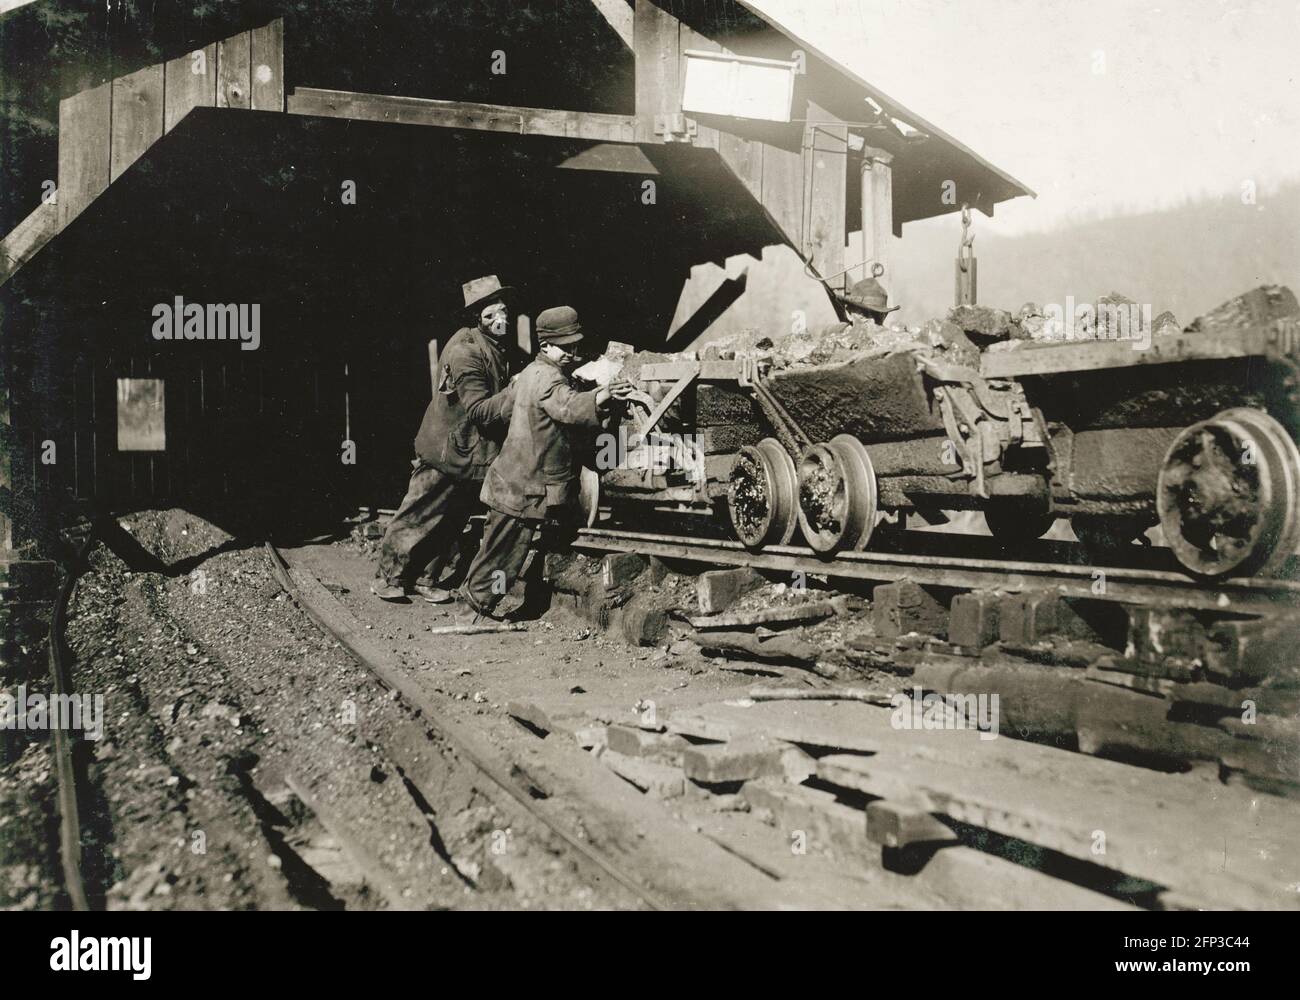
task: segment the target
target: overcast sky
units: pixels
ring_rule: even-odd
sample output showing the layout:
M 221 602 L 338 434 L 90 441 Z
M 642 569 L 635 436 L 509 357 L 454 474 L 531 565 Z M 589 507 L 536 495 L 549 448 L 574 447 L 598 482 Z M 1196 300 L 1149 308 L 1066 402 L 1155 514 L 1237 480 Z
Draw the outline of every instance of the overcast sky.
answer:
M 983 223 L 1003 233 L 1045 228 L 1079 215 L 1143 210 L 1205 193 L 1238 198 L 1244 181 L 1254 181 L 1263 203 L 1274 184 L 1300 175 L 1300 0 L 873 0 L 754 0 L 790 29 L 1037 191 L 1038 200 L 1020 199 L 997 207 L 997 221 Z

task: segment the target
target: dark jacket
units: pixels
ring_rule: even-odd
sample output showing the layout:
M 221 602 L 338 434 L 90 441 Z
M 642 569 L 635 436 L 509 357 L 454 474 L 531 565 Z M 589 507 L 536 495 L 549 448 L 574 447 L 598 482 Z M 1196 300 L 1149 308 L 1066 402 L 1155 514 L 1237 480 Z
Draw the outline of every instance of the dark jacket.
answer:
M 505 350 L 477 328 L 462 328 L 450 339 L 441 353 L 439 386 L 427 408 L 415 440 L 416 454 L 445 474 L 460 479 L 482 480 L 498 453 L 507 428 L 514 399 L 514 389 L 509 384 L 508 361 Z
M 571 435 L 595 430 L 601 426 L 594 390 L 580 393 L 571 388 L 561 368 L 544 356 L 539 356 L 524 369 L 517 380 L 514 406 L 505 443 L 487 475 L 480 497 L 492 509 L 521 518 L 543 519 L 549 508 L 563 507 L 573 502 L 578 474 Z

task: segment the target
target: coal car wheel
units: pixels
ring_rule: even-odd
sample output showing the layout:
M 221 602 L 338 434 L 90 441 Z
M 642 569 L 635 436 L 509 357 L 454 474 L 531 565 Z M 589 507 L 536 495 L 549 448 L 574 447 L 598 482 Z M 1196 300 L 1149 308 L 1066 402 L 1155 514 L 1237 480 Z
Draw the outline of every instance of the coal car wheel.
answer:
M 1300 542 L 1300 451 L 1284 426 L 1263 411 L 1236 407 L 1183 430 L 1172 443 L 1162 464 L 1157 483 L 1157 509 L 1166 542 L 1184 567 L 1202 576 L 1269 574 L 1279 571 Z
M 989 531 L 995 539 L 1006 544 L 1023 544 L 1037 540 L 1047 533 L 1054 524 L 1055 516 L 1038 501 L 1027 503 L 1004 500 L 994 500 L 982 511 Z
M 727 498 L 730 521 L 737 538 L 748 548 L 759 549 L 766 545 L 789 544 L 798 523 L 796 470 L 793 458 L 775 438 L 765 438 L 756 445 L 741 448 L 730 476 Z
M 799 522 L 805 538 L 815 551 L 825 554 L 841 551 L 861 551 L 867 546 L 876 522 L 878 494 L 873 466 L 865 446 L 852 435 L 839 435 L 827 443 L 812 445 L 802 456 L 798 468 L 799 490 Z

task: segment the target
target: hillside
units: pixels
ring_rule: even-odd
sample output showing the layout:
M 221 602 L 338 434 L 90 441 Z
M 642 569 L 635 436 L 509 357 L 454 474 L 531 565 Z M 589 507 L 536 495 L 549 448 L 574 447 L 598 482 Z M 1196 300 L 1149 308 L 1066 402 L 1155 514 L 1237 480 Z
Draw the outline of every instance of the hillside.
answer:
M 1169 308 L 1183 324 L 1229 298 L 1267 281 L 1300 289 L 1300 181 L 1260 193 L 1256 206 L 1243 206 L 1238 198 L 1196 200 L 1165 210 L 1079 223 L 1049 232 L 1003 238 L 980 229 L 981 216 L 976 215 L 976 251 L 979 262 L 979 301 L 1015 311 L 1023 302 L 1062 303 L 1071 295 L 1078 302 L 1092 301 L 1113 290 L 1152 306 L 1155 314 Z M 904 306 L 900 318 L 912 324 L 943 313 L 953 301 L 953 266 L 959 229 L 954 217 L 907 225 L 902 240 L 895 241 L 895 277 L 890 294 Z

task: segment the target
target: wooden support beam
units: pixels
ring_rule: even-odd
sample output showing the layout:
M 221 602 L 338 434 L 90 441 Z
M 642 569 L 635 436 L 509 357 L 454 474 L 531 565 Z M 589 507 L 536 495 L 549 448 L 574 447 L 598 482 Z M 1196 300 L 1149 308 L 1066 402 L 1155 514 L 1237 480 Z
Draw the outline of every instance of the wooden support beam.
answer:
M 61 100 L 59 108 L 59 171 L 57 193 L 60 229 L 64 228 L 84 210 L 109 185 L 111 168 L 110 147 L 112 85 L 110 81 Z
M 164 134 L 164 65 L 160 63 L 145 67 L 132 73 L 115 79 L 112 83 L 112 102 L 110 154 L 110 181 L 115 180 Z
M 864 146 L 860 177 L 862 188 L 864 259 L 881 264 L 884 268 L 882 282 L 888 291 L 892 285 L 892 270 L 890 258 L 891 240 L 894 234 L 892 182 L 892 155 L 883 150 Z M 870 264 L 866 271 L 870 275 Z
M 802 251 L 818 274 L 829 279 L 833 287 L 842 289 L 845 283 L 844 260 L 846 233 L 848 150 L 848 128 L 828 112 L 810 101 L 808 115 L 810 121 L 806 127 L 803 194 L 806 218 Z
M 634 22 L 636 140 L 644 142 L 664 141 L 663 131 L 666 120 L 681 113 L 680 27 L 678 20 L 651 0 L 636 0 Z
M 631 142 L 635 139 L 636 120 L 631 116 L 378 95 L 297 87 L 287 101 L 288 113 L 359 120 L 511 132 L 519 134 L 558 136 L 600 141 Z
M 604 18 L 617 33 L 629 49 L 634 49 L 634 13 L 632 5 L 626 0 L 590 0 Z
M 0 286 L 4 283 L 26 263 L 57 233 L 59 226 L 59 214 L 57 202 L 43 203 L 0 242 Z

